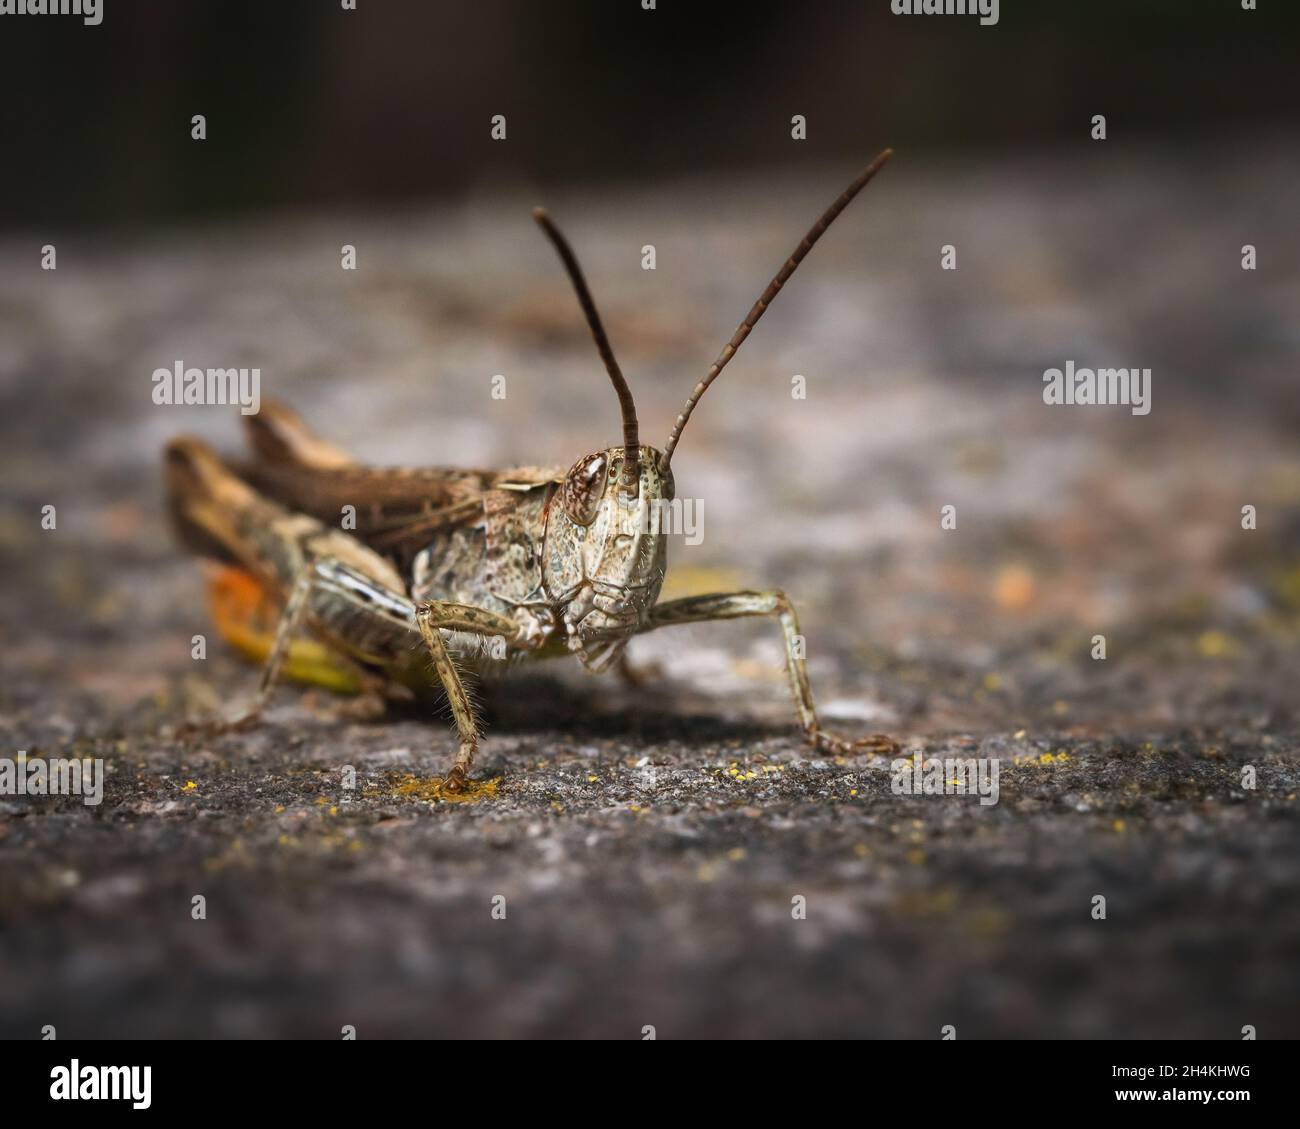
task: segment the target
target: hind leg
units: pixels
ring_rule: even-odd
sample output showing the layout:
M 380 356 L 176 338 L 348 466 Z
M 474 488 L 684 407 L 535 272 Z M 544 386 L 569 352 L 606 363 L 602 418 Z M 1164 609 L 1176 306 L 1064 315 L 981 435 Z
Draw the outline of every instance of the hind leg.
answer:
M 187 726 L 186 731 L 210 734 L 251 729 L 261 721 L 263 711 L 269 706 L 275 687 L 286 667 L 286 660 L 295 639 L 310 634 L 306 614 L 316 567 L 313 563 L 299 571 L 276 623 L 271 645 L 263 661 L 258 687 L 252 699 L 240 714 L 230 721 L 213 721 Z M 297 659 L 296 678 L 339 692 L 358 691 L 367 705 L 363 712 L 370 715 L 383 711 L 385 680 L 369 671 L 347 654 L 326 644 L 323 659 L 315 660 L 304 674 L 302 658 Z M 241 624 L 242 639 L 232 639 L 233 624 L 229 623 L 230 608 L 217 610 L 219 630 L 250 656 L 256 653 L 249 640 L 259 642 L 266 637 L 257 627 Z
M 410 671 L 412 640 L 422 637 L 451 705 L 461 747 L 447 783 L 452 790 L 462 788 L 479 743 L 479 723 L 443 637 L 443 631 L 464 632 L 517 642 L 521 630 L 514 621 L 482 608 L 434 601 L 417 609 L 408 596 L 401 578 L 390 563 L 354 537 L 273 502 L 236 477 L 200 440 L 174 440 L 167 449 L 168 484 L 173 514 L 194 543 L 225 558 L 231 558 L 285 596 L 285 607 L 263 675 L 253 714 L 273 686 L 291 639 L 305 625 L 331 646 L 354 659 L 398 676 Z
M 475 606 L 433 602 L 417 607 L 402 593 L 337 560 L 328 558 L 313 561 L 295 579 L 276 631 L 275 642 L 265 664 L 253 704 L 242 717 L 224 728 L 246 728 L 256 723 L 280 673 L 290 641 L 300 631 L 311 630 L 345 653 L 374 663 L 398 665 L 406 658 L 414 637 L 422 638 L 451 707 L 459 742 L 458 754 L 445 782 L 450 791 L 463 789 L 480 741 L 480 728 L 474 707 L 441 632 L 446 631 L 501 637 L 508 642 L 516 639 L 520 628 L 511 620 Z
M 413 625 L 424 642 L 451 707 L 459 742 L 458 755 L 445 781 L 450 792 L 464 788 L 480 739 L 480 728 L 474 707 L 441 633 L 450 631 L 515 640 L 520 630 L 512 620 L 475 606 L 432 601 L 417 608 L 404 594 L 334 559 L 315 560 L 295 581 L 277 630 L 276 640 L 263 671 L 258 696 L 247 720 L 250 724 L 269 696 L 292 636 L 309 624 L 351 653 L 381 661 L 398 661 L 409 649 Z
M 260 721 L 262 712 L 269 704 L 292 640 L 305 628 L 304 618 L 315 572 L 315 565 L 303 568 L 295 580 L 277 626 L 272 647 L 265 661 L 254 699 L 240 716 L 228 724 L 229 729 L 244 730 L 251 728 Z

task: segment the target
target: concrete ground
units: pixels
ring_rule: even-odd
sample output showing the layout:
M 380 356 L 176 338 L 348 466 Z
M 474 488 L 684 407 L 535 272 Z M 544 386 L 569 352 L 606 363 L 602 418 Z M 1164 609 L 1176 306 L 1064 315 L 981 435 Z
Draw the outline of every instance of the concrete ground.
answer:
M 703 543 L 673 539 L 668 594 L 779 584 L 800 608 L 814 687 L 829 726 L 851 736 L 886 730 L 925 756 L 997 759 L 999 798 L 894 794 L 888 758 L 813 755 L 795 733 L 772 624 L 709 624 L 637 640 L 631 656 L 653 676 L 641 691 L 558 664 L 483 689 L 490 730 L 471 795 L 453 803 L 435 785 L 455 750 L 446 716 L 415 706 L 370 719 L 348 699 L 285 685 L 262 728 L 205 738 L 182 727 L 247 700 L 257 675 L 211 632 L 201 568 L 172 545 L 161 511 L 157 451 L 182 430 L 233 450 L 240 438 L 233 408 L 154 406 L 150 374 L 161 365 L 260 365 L 263 394 L 288 399 L 327 435 L 377 463 L 566 463 L 617 438 L 617 408 L 559 268 L 528 218 L 528 193 L 435 212 L 298 217 L 61 244 L 58 272 L 40 272 L 26 240 L 0 244 L 0 472 L 7 502 L 0 524 L 0 755 L 103 757 L 109 775 L 101 806 L 66 797 L 0 796 L 0 1034 L 79 1036 L 394 1036 L 810 1036 L 1107 1037 L 1270 1038 L 1300 1035 L 1300 723 L 1300 457 L 1295 382 L 1298 230 L 1276 186 L 1300 174 L 1300 149 L 1260 143 L 1202 175 L 1206 153 L 1050 154 L 1013 164 L 909 167 L 904 154 L 838 222 L 701 405 L 675 461 L 679 495 L 704 500 Z M 777 178 L 669 183 L 632 194 L 546 201 L 579 251 L 654 442 L 738 319 L 849 170 L 821 168 Z M 1044 405 L 1041 374 L 1064 361 L 1151 367 L 1153 411 Z M 358 246 L 360 271 L 338 270 L 341 244 Z M 1239 269 L 1246 242 L 1260 247 L 1260 270 Z M 957 247 L 959 270 L 938 269 L 943 244 Z M 190 658 L 197 633 L 210 635 L 206 661 Z M 657 246 L 657 270 L 640 269 L 644 244 Z

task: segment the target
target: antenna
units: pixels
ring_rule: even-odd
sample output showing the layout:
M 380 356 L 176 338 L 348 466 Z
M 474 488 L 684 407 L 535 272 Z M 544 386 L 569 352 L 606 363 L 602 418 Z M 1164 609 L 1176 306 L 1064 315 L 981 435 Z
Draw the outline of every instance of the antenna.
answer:
M 566 268 L 596 345 L 619 399 L 624 433 L 624 464 L 622 482 L 625 488 L 634 489 L 638 482 L 639 432 L 634 402 L 630 388 L 618 364 L 582 272 L 572 248 L 544 209 L 538 207 L 533 210 L 533 217 L 550 239 Z
M 868 165 L 827 209 L 808 232 L 750 310 L 727 345 L 722 350 L 704 378 L 697 383 L 677 418 L 663 452 L 659 465 L 661 472 L 666 471 L 684 428 L 700 398 L 735 354 L 773 300 L 820 237 L 858 193 L 893 156 L 893 150 L 887 147 Z

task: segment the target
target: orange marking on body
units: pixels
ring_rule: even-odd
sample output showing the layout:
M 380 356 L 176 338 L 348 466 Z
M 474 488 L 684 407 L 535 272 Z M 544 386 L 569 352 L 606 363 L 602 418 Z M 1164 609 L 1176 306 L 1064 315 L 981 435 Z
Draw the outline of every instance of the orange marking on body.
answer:
M 221 566 L 212 572 L 208 581 L 209 613 L 220 637 L 251 662 L 264 663 L 271 652 L 282 609 L 281 604 L 257 576 L 239 567 Z M 326 646 L 308 637 L 299 636 L 291 640 L 281 673 L 284 678 L 326 688 L 339 693 L 359 693 L 363 687 L 355 671 Z

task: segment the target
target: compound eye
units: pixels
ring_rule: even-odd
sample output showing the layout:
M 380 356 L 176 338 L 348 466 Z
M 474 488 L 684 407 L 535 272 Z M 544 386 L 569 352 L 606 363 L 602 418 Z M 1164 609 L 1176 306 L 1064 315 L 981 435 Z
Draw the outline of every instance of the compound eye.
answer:
M 608 471 L 608 460 L 604 454 L 596 454 L 586 458 L 574 466 L 567 475 L 562 494 L 562 505 L 567 516 L 578 525 L 588 526 L 595 520 L 603 497 Z

